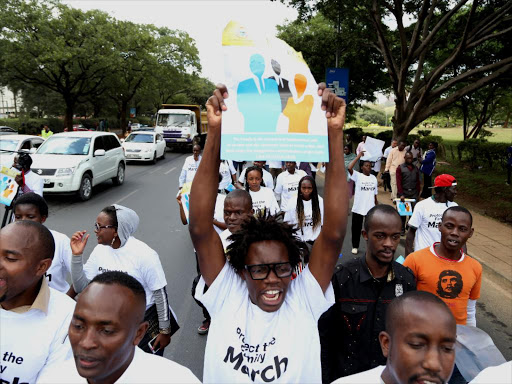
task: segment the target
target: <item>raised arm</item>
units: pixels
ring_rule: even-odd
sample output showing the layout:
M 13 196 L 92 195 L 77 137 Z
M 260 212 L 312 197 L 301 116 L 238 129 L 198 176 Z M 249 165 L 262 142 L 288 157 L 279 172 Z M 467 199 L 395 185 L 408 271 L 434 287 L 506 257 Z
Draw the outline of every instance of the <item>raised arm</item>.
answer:
M 207 285 L 211 285 L 222 269 L 226 261 L 222 244 L 220 239 L 213 227 L 214 210 L 217 194 L 219 173 L 222 113 L 227 108 L 223 101 L 227 96 L 227 89 L 223 86 L 218 86 L 206 104 L 207 110 L 208 130 L 207 139 L 202 158 L 193 182 L 190 195 L 189 228 L 190 235 L 198 256 L 198 260 L 201 273 Z
M 325 208 L 323 224 L 320 234 L 313 247 L 310 259 L 309 269 L 325 293 L 330 283 L 338 256 L 342 246 L 346 230 L 348 208 L 347 185 L 342 147 L 346 105 L 344 100 L 325 90 L 325 84 L 320 84 L 319 89 L 319 95 L 322 95 L 322 109 L 325 110 L 328 123 L 329 161 L 326 167 L 324 194 L 324 204 Z
M 351 162 L 348 166 L 347 169 L 351 176 L 353 173 L 353 169 L 354 167 L 362 156 L 364 155 L 365 151 L 361 151 Z

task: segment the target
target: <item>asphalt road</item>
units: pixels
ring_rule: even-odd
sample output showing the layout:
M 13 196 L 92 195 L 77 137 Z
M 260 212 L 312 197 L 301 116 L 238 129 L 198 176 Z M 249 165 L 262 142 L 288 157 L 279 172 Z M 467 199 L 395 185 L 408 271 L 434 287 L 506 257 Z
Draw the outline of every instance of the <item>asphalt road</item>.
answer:
M 70 236 L 76 230 L 86 230 L 92 233 L 97 214 L 105 207 L 114 203 L 125 205 L 135 210 L 140 217 L 140 224 L 135 236 L 146 243 L 158 252 L 167 278 L 170 303 L 177 315 L 181 328 L 173 337 L 170 345 L 165 352 L 166 357 L 190 368 L 202 380 L 204 350 L 207 337 L 198 335 L 197 328 L 202 320 L 202 312 L 191 296 L 191 285 L 196 273 L 195 258 L 187 227 L 183 226 L 179 218 L 179 211 L 175 198 L 178 187 L 178 179 L 184 159 L 190 154 L 167 152 L 165 160 L 160 160 L 156 165 L 144 164 L 131 164 L 127 166 L 125 183 L 119 187 L 114 187 L 110 181 L 94 188 L 93 198 L 86 202 L 80 202 L 74 196 L 51 195 L 45 196 L 49 204 L 50 210 L 47 226 Z M 512 292 L 494 281 L 489 276 L 484 276 L 481 298 L 478 303 L 477 316 L 477 325 L 490 335 L 507 360 L 512 359 L 512 297 Z M 351 257 L 350 230 L 350 216 L 349 226 L 343 247 L 341 262 Z M 92 236 L 83 255 L 88 255 L 97 243 Z M 359 256 L 365 252 L 365 242 L 361 241 Z M 397 250 L 396 257 L 405 252 L 401 245 Z M 319 179 L 319 190 L 322 195 L 323 183 Z M 1 216 L 4 209 L 0 209 Z

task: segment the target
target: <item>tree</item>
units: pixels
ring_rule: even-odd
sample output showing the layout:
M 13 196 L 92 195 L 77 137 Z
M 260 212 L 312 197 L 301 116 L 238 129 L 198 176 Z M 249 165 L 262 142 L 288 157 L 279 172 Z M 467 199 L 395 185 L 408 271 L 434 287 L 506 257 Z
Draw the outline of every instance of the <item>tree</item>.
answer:
M 375 101 L 374 93 L 385 89 L 387 85 L 384 65 L 378 61 L 378 51 L 360 36 L 354 26 L 347 23 L 342 28 L 342 35 L 351 37 L 341 39 L 338 51 L 338 63 L 340 67 L 348 67 L 350 72 L 349 89 L 350 107 L 357 107 L 362 101 Z M 304 21 L 300 19 L 278 27 L 278 37 L 286 42 L 295 49 L 301 52 L 314 77 L 318 82 L 325 81 L 326 67 L 336 67 L 336 48 L 333 44 L 338 35 L 336 24 L 319 13 L 310 19 Z M 353 112 L 351 108 L 348 112 Z
M 7 0 L 4 8 L 0 14 L 0 23 L 3 27 L 0 33 L 0 40 L 4 42 L 5 50 L 1 64 L 7 82 L 20 82 L 36 85 L 60 94 L 66 106 L 65 115 L 65 126 L 71 129 L 74 108 L 78 102 L 93 94 L 101 93 L 104 81 L 113 65 L 112 54 L 115 48 L 112 40 L 113 30 L 111 20 L 107 14 L 96 10 L 84 12 L 53 1 L 17 0 Z
M 395 139 L 404 140 L 410 131 L 420 123 L 444 109 L 463 97 L 496 81 L 512 70 L 512 59 L 510 45 L 512 38 L 511 12 L 512 2 L 505 0 L 460 0 L 456 2 L 445 0 L 345 0 L 341 2 L 352 9 L 347 15 L 358 20 L 365 25 L 364 31 L 373 45 L 378 49 L 387 69 L 391 87 L 395 97 L 396 110 L 392 119 Z M 338 9 L 341 0 L 321 0 L 314 2 L 307 0 L 281 0 L 298 8 L 300 17 L 308 18 L 314 10 L 322 12 L 333 20 L 333 16 L 327 10 Z M 471 69 L 466 67 L 464 61 L 464 55 L 478 55 L 478 51 L 491 42 L 496 43 L 496 50 L 508 54 L 485 57 L 484 63 Z M 445 47 L 443 58 L 433 56 L 439 52 L 435 49 L 440 43 Z M 414 21 L 408 27 L 403 23 L 408 17 Z M 397 26 L 392 28 L 390 20 Z

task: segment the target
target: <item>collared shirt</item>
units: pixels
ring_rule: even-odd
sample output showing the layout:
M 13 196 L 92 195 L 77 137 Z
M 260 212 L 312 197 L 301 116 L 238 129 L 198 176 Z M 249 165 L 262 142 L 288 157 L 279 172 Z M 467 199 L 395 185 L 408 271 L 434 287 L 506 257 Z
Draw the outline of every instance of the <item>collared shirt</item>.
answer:
M 9 311 L 21 314 L 27 312 L 32 309 L 37 309 L 41 311 L 46 314 L 48 314 L 48 308 L 50 297 L 50 290 L 47 282 L 45 278 L 43 278 L 41 284 L 38 294 L 35 299 L 31 305 L 26 305 L 14 308 Z
M 319 319 L 319 329 L 322 349 L 321 353 L 323 382 L 331 382 L 340 377 L 349 375 L 364 371 L 386 363 L 378 339 L 379 333 L 385 329 L 385 322 L 386 310 L 391 300 L 406 292 L 416 290 L 415 277 L 409 269 L 394 261 L 386 277 L 377 279 L 372 276 L 366 264 L 365 255 L 337 267 L 332 280 L 336 303 Z
M 404 148 L 404 150 L 400 151 L 398 147 L 394 147 L 396 148 L 392 149 L 386 161 L 385 171 L 389 171 L 393 175 L 396 171 L 397 167 L 405 162 L 405 156 L 406 152 Z

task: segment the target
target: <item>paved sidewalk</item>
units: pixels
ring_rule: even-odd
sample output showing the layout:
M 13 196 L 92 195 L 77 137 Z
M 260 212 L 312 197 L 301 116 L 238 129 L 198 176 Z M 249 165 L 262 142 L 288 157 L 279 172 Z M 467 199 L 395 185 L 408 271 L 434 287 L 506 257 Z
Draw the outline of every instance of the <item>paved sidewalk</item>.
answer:
M 467 241 L 468 254 L 477 260 L 482 264 L 485 273 L 491 275 L 510 288 L 512 287 L 512 227 L 508 226 L 488 217 L 472 212 L 473 218 L 474 235 Z M 379 192 L 378 199 L 380 203 L 391 205 L 390 192 L 385 192 L 383 188 L 379 186 Z

